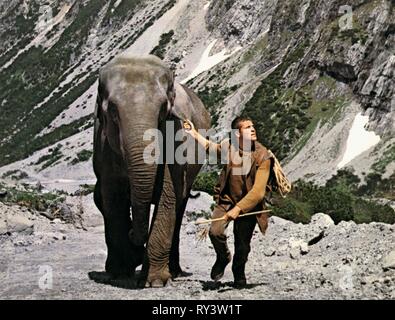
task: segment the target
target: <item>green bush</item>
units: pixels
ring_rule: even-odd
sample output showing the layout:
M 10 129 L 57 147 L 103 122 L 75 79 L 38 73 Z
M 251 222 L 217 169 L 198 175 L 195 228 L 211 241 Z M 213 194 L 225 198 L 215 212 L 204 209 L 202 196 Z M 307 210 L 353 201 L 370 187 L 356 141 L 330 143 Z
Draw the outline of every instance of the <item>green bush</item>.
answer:
M 218 176 L 217 172 L 213 171 L 214 172 L 209 172 L 199 173 L 194 182 L 192 188 L 193 190 L 202 191 L 211 194 L 212 196 L 214 192 L 214 188 L 218 181 Z
M 20 180 L 28 177 L 28 174 L 24 171 L 22 171 L 18 169 L 14 170 L 11 170 L 6 172 L 2 175 L 2 179 L 3 178 L 11 177 L 11 179 L 16 180 Z
M 95 186 L 96 185 L 84 184 L 80 186 L 79 190 L 76 191 L 74 195 L 80 195 L 85 196 L 94 192 Z
M 263 139 L 266 146 L 273 150 L 281 161 L 287 155 L 291 148 L 303 134 L 305 130 L 312 120 L 307 116 L 306 109 L 310 108 L 312 101 L 309 90 L 301 89 L 297 91 L 287 88 L 283 82 L 283 76 L 290 66 L 301 58 L 309 44 L 308 39 L 287 55 L 283 62 L 265 79 L 262 82 L 246 105 L 241 115 L 247 116 L 254 120 L 258 138 Z
M 83 150 L 78 153 L 77 154 L 77 158 L 74 158 L 71 162 L 71 163 L 69 164 L 74 165 L 78 163 L 87 161 L 92 157 L 93 153 L 93 151 L 91 150 Z
M 174 35 L 174 31 L 172 30 L 171 30 L 167 33 L 165 33 L 161 35 L 159 43 L 150 53 L 151 54 L 155 55 L 161 59 L 164 59 L 166 52 L 166 48 L 171 41 Z
M 333 219 L 336 224 L 343 220 L 348 221 L 353 219 L 353 205 L 354 199 L 351 194 L 337 189 L 333 189 L 326 187 L 318 188 L 317 192 L 312 195 L 310 202 L 312 206 L 315 213 L 320 212 L 326 213 Z
M 360 199 L 354 203 L 354 221 L 357 223 L 368 223 L 373 221 L 386 223 L 391 224 L 395 224 L 395 212 L 388 204 L 384 205 L 376 203 L 375 202 L 362 199 Z
M 311 216 L 313 215 L 313 211 L 312 207 L 309 203 L 297 200 L 292 197 L 287 197 L 283 199 L 277 199 L 274 206 L 269 207 L 272 211 L 272 215 L 280 217 L 294 222 L 295 223 L 309 223 Z
M 217 84 L 211 87 L 206 87 L 198 92 L 198 96 L 202 101 L 207 109 L 210 113 L 212 117 L 212 126 L 216 126 L 218 122 L 218 110 L 223 104 L 224 99 L 239 88 L 237 85 L 230 87 L 226 87 L 221 89 L 220 85 Z M 215 78 L 215 75 L 211 76 Z
M 320 212 L 327 214 L 337 223 L 341 221 L 346 221 L 353 220 L 357 223 L 367 223 L 374 222 L 395 223 L 395 211 L 388 205 L 384 205 L 371 200 L 367 200 L 357 195 L 359 189 L 355 188 L 357 179 L 351 172 L 341 171 L 339 176 L 332 177 L 325 186 L 318 186 L 311 182 L 299 180 L 294 183 L 292 191 L 283 199 L 275 195 L 273 199 L 273 214 L 295 222 L 300 222 L 304 223 L 308 222 L 313 214 Z M 351 187 L 347 188 L 346 180 Z
M 65 197 L 59 194 L 55 193 L 42 193 L 39 191 L 33 189 L 23 190 L 16 189 L 15 187 L 7 188 L 3 187 L 7 192 L 6 196 L 0 199 L 0 201 L 4 203 L 17 204 L 21 206 L 26 207 L 30 209 L 40 211 L 44 211 L 50 208 L 55 205 L 65 201 Z
M 40 171 L 50 166 L 56 162 L 57 161 L 61 159 L 63 155 L 60 150 L 62 146 L 63 145 L 59 144 L 53 149 L 51 149 L 47 150 L 51 153 L 41 156 L 35 164 L 37 165 L 43 163 L 44 161 L 44 163 L 41 168 Z

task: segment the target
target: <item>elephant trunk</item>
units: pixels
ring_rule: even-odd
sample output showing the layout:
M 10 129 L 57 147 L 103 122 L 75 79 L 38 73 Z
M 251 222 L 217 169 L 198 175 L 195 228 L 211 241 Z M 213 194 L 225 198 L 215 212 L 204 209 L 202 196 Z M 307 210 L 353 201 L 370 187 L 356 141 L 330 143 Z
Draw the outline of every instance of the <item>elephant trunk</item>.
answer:
M 133 228 L 130 237 L 133 244 L 137 246 L 142 246 L 148 240 L 148 234 L 150 211 L 150 207 L 152 202 L 153 192 L 157 171 L 157 163 L 148 163 L 144 154 L 152 141 L 144 141 L 144 134 L 151 129 L 157 127 L 157 122 L 152 121 L 145 124 L 134 123 L 129 125 L 124 143 L 124 155 L 127 165 L 127 170 L 130 186 L 133 222 Z

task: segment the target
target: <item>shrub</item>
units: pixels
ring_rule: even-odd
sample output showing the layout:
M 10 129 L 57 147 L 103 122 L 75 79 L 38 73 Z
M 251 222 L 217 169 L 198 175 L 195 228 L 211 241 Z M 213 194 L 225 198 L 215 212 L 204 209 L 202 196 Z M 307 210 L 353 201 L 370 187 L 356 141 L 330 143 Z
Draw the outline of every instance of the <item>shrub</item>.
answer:
M 207 172 L 199 173 L 194 182 L 192 188 L 193 190 L 202 191 L 211 194 L 212 196 L 214 192 L 214 188 L 218 181 L 218 176 L 217 172 L 213 171 L 214 172 Z
M 20 180 L 28 177 L 28 174 L 26 172 L 16 169 L 18 170 L 13 170 L 5 172 L 2 176 L 2 178 L 12 177 L 11 178 L 11 179 L 16 180 Z
M 326 187 L 321 187 L 313 195 L 310 201 L 311 204 L 315 213 L 320 212 L 326 213 L 333 219 L 336 224 L 343 220 L 348 221 L 353 219 L 353 197 L 348 193 L 337 189 L 333 189 Z
M 65 201 L 64 196 L 56 193 L 42 193 L 34 189 L 20 190 L 14 187 L 10 188 L 7 188 L 7 193 L 5 197 L 0 199 L 2 202 L 7 203 L 17 204 L 34 210 L 40 211 L 44 211 L 54 206 L 55 205 Z
M 375 202 L 362 199 L 359 199 L 359 201 L 356 201 L 354 205 L 354 221 L 357 223 L 368 223 L 373 221 L 377 221 L 390 224 L 395 224 L 395 212 L 388 204 L 384 205 L 376 203 Z
M 172 30 L 171 30 L 167 33 L 165 33 L 161 35 L 159 43 L 150 53 L 151 54 L 155 55 L 161 59 L 164 59 L 166 52 L 166 48 L 171 41 L 174 35 L 174 31 Z
M 294 222 L 295 223 L 309 223 L 310 219 L 313 214 L 313 210 L 311 205 L 306 202 L 299 201 L 291 197 L 288 197 L 280 200 L 279 198 L 275 201 L 275 205 L 268 208 L 272 210 L 272 215 L 274 215 Z
M 74 165 L 81 162 L 88 161 L 91 157 L 93 155 L 93 151 L 89 150 L 83 150 L 78 153 L 77 154 L 77 158 L 75 158 L 69 163 L 72 165 Z

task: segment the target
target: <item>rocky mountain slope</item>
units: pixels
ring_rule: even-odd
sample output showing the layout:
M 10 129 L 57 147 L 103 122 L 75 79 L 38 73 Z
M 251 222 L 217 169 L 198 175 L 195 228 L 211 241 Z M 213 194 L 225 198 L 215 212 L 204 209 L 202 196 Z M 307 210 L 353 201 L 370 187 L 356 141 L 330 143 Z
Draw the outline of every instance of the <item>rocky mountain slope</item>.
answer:
M 393 180 L 394 164 L 394 46 L 393 1 L 302 1 L 256 1 L 250 0 L 192 1 L 188 0 L 122 1 L 52 1 L 27 0 L 2 2 L 2 14 L 0 18 L 0 34 L 3 44 L 0 50 L 1 81 L 0 164 L 2 173 L 20 169 L 34 180 L 48 180 L 48 185 L 58 178 L 76 183 L 81 172 L 91 172 L 82 176 L 84 182 L 94 179 L 89 162 L 92 145 L 92 113 L 95 102 L 98 69 L 119 53 L 146 54 L 154 52 L 175 68 L 178 80 L 186 82 L 197 91 L 212 113 L 214 126 L 223 136 L 235 114 L 244 113 L 256 119 L 260 139 L 283 159 L 291 179 L 305 178 L 322 183 L 333 175 L 350 146 L 359 146 L 346 164 L 363 180 L 371 171 Z M 379 139 L 369 145 L 363 140 L 348 141 L 349 132 L 360 112 L 369 117 L 361 131 L 369 130 Z

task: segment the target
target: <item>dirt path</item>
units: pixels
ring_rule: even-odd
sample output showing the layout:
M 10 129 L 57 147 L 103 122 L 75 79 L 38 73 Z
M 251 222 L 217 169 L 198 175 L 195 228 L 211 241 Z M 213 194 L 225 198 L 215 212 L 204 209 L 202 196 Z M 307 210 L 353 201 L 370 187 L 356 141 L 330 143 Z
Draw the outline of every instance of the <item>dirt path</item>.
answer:
M 109 284 L 97 283 L 89 278 L 89 272 L 103 272 L 106 255 L 103 225 L 89 226 L 86 231 L 64 224 L 45 221 L 43 217 L 34 218 L 35 230 L 32 234 L 18 234 L 0 237 L 0 299 L 7 299 L 168 299 L 254 299 L 388 299 L 395 299 L 395 253 L 391 256 L 391 252 L 395 247 L 394 226 L 375 222 L 368 225 L 357 225 L 352 222 L 345 222 L 335 225 L 327 215 L 317 214 L 309 225 L 296 224 L 273 216 L 266 236 L 261 235 L 256 227 L 252 242 L 252 249 L 246 271 L 249 285 L 243 289 L 239 290 L 232 287 L 232 275 L 230 265 L 220 283 L 211 282 L 209 275 L 211 267 L 215 259 L 214 252 L 209 241 L 198 243 L 196 237 L 195 216 L 187 215 L 182 226 L 181 245 L 181 265 L 191 276 L 172 281 L 167 287 L 158 289 L 135 289 L 131 281 L 120 281 Z M 230 226 L 229 235 L 229 244 L 233 253 L 232 230 Z M 197 208 L 196 201 L 191 198 L 189 208 L 193 210 Z

